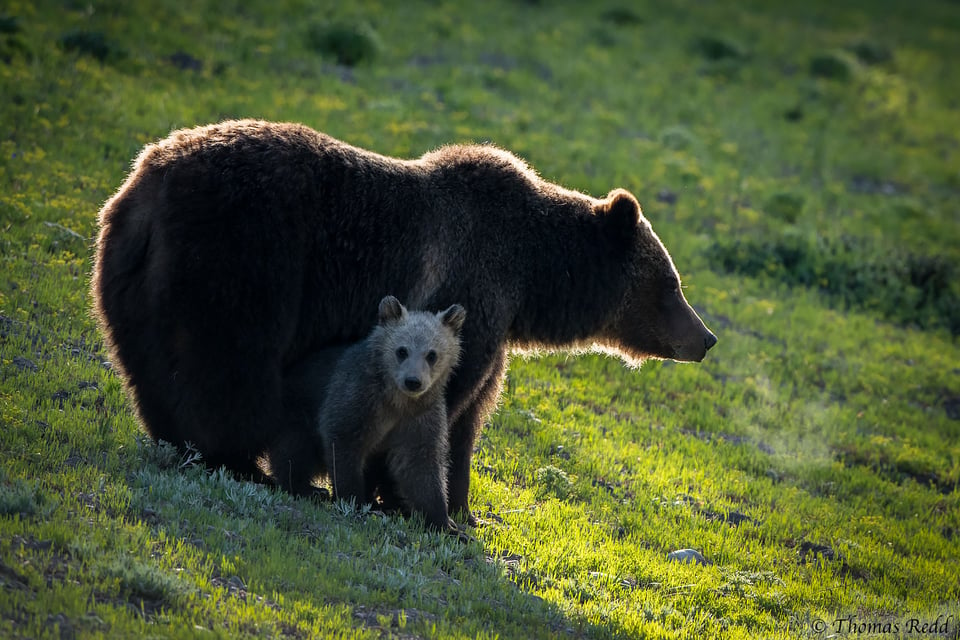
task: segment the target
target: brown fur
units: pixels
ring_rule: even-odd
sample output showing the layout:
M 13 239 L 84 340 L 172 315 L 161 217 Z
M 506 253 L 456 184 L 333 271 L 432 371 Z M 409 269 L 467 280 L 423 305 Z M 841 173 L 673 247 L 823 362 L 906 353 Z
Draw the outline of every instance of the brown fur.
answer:
M 101 210 L 93 290 L 97 313 L 149 434 L 177 443 L 193 440 L 211 464 L 224 464 L 242 473 L 256 473 L 256 456 L 278 441 L 298 442 L 304 432 L 284 412 L 284 368 L 320 348 L 360 340 L 374 326 L 369 311 L 388 292 L 419 308 L 443 308 L 457 302 L 471 310 L 462 332 L 462 360 L 447 389 L 450 430 L 449 504 L 451 513 L 468 510 L 469 463 L 477 435 L 499 396 L 509 348 L 580 348 L 596 344 L 636 362 L 648 357 L 700 360 L 716 340 L 683 298 L 674 265 L 631 194 L 619 189 L 598 200 L 540 179 L 528 166 L 508 152 L 488 146 L 449 146 L 412 160 L 398 160 L 356 148 L 300 125 L 236 120 L 180 132 L 144 149 L 123 187 Z

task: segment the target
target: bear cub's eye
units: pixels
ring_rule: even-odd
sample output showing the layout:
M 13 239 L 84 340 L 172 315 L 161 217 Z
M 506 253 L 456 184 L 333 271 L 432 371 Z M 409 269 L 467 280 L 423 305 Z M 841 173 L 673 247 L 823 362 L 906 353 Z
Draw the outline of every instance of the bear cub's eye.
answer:
M 436 363 L 437 359 L 437 353 L 432 350 L 427 353 L 426 358 L 428 365 L 432 366 Z
M 409 355 L 408 349 L 404 347 L 400 347 L 395 351 L 397 359 L 401 362 L 405 360 Z

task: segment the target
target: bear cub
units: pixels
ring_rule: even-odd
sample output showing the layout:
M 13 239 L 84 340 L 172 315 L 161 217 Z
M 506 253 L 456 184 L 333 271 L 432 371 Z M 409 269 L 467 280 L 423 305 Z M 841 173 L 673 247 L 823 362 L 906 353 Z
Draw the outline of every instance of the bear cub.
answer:
M 371 501 L 380 478 L 389 479 L 382 486 L 396 493 L 384 499 L 397 498 L 408 510 L 421 513 L 429 525 L 439 530 L 457 531 L 447 511 L 448 426 L 445 392 L 446 385 L 460 357 L 460 332 L 466 316 L 464 307 L 454 304 L 442 312 L 408 311 L 394 296 L 386 296 L 379 303 L 378 324 L 366 339 L 346 349 L 338 359 L 330 376 L 317 420 L 318 433 L 323 444 L 326 469 L 336 498 L 353 499 L 358 503 Z

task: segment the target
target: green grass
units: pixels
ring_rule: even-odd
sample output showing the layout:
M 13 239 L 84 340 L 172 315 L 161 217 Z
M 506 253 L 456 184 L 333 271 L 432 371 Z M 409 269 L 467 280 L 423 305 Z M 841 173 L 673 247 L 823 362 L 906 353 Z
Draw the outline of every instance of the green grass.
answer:
M 960 6 L 956 2 L 540 3 L 379 3 L 239 2 L 225 3 L 31 2 L 11 0 L 0 15 L 0 637 L 665 637 L 815 637 L 819 622 L 846 637 L 852 624 L 908 624 L 953 614 L 949 636 L 960 628 L 960 277 L 960 66 Z M 702 365 L 651 363 L 636 371 L 602 355 L 514 358 L 501 406 L 482 435 L 473 468 L 472 503 L 485 523 L 470 546 L 427 532 L 419 522 L 301 500 L 198 468 L 195 460 L 144 440 L 89 314 L 88 287 L 96 211 L 121 182 L 140 146 L 178 127 L 242 116 L 299 121 L 380 153 L 414 157 L 443 143 L 491 140 L 524 156 L 547 178 L 598 196 L 619 185 L 635 192 L 681 269 L 689 297 L 721 339 Z M 669 551 L 699 550 L 709 565 L 669 562 Z

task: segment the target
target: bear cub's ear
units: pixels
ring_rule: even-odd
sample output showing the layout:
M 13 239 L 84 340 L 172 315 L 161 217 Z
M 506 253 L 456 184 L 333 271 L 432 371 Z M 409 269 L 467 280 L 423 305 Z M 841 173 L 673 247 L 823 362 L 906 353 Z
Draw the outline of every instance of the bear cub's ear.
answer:
M 380 325 L 388 322 L 401 320 L 406 315 L 406 310 L 396 297 L 392 296 L 386 296 L 380 301 L 378 313 Z
M 624 189 L 615 189 L 610 192 L 605 200 L 595 207 L 595 213 L 599 217 L 611 236 L 615 238 L 625 238 L 632 237 L 638 226 L 642 215 L 639 203 L 631 193 Z
M 465 308 L 458 304 L 454 304 L 444 311 L 440 313 L 442 323 L 451 328 L 453 332 L 459 334 L 465 321 L 466 313 Z

